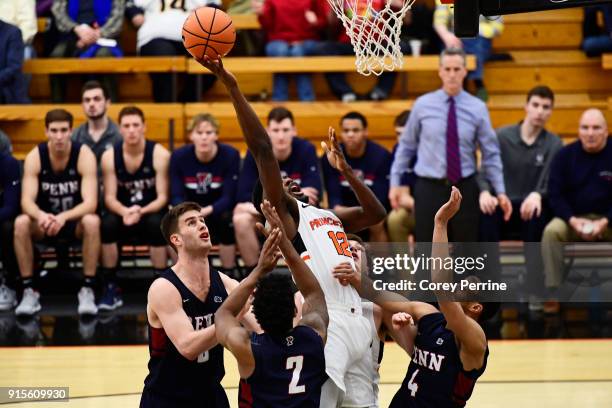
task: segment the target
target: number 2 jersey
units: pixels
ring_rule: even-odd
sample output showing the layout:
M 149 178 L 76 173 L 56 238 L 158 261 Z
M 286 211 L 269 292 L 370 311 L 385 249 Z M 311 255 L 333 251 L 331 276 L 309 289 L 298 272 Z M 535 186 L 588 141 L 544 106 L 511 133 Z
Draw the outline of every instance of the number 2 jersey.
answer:
M 288 334 L 277 339 L 266 333 L 261 334 L 251 333 L 251 347 L 255 361 L 255 370 L 248 379 L 241 379 L 239 393 L 239 408 L 312 408 L 319 407 L 320 401 L 321 387 L 327 378 L 325 366 L 324 346 L 322 338 L 310 327 L 298 325 Z
M 442 313 L 434 313 L 423 316 L 418 323 L 414 351 L 406 376 L 400 388 L 394 396 L 389 408 L 447 408 L 464 407 L 471 395 L 477 380 L 485 371 L 489 352 L 487 347 L 481 368 L 468 371 L 464 371 L 460 358 L 459 349 L 456 343 L 454 333 L 446 328 L 446 321 Z
M 81 176 L 78 171 L 77 165 L 80 152 L 82 145 L 76 142 L 71 142 L 71 148 L 68 161 L 66 167 L 62 170 L 58 172 L 54 172 L 51 163 L 48 145 L 46 141 L 38 145 L 38 149 L 41 167 L 38 177 L 38 190 L 36 202 L 37 206 L 43 211 L 48 213 L 57 214 L 71 209 L 82 202 L 81 187 Z
M 140 406 L 144 408 L 173 407 L 186 407 L 229 408 L 227 397 L 220 383 L 225 374 L 222 345 L 218 345 L 207 351 L 202 353 L 193 361 L 187 359 L 180 353 L 162 328 L 154 328 L 149 325 L 149 347 L 150 359 L 148 365 L 149 373 L 146 378 Z M 214 324 L 214 314 L 228 295 L 218 271 L 211 267 L 209 272 L 210 280 L 210 289 L 204 302 L 195 296 L 182 282 L 171 268 L 161 273 L 160 279 L 166 279 L 174 285 L 181 295 L 183 308 L 195 330 L 201 330 Z

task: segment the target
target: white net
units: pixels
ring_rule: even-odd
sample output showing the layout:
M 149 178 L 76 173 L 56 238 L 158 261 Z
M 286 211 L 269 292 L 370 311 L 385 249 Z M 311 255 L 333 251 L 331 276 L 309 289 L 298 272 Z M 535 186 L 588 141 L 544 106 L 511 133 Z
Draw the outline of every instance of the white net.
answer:
M 400 46 L 400 36 L 403 19 L 415 0 L 328 0 L 337 17 L 341 20 L 353 46 L 356 56 L 356 70 L 363 75 L 379 75 L 386 71 L 390 71 L 403 66 L 403 57 Z

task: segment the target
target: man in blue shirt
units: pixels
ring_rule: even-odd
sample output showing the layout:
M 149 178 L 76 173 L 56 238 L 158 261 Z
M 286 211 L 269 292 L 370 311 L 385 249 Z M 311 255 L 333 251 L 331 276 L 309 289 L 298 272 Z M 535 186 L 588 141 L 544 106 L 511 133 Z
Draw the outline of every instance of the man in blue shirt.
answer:
M 612 218 L 612 141 L 608 136 L 608 127 L 603 113 L 597 109 L 588 109 L 581 116 L 578 135 L 579 140 L 562 148 L 555 157 L 551 165 L 548 187 L 549 202 L 555 217 L 545 228 L 542 239 L 542 254 L 544 263 L 545 285 L 549 292 L 552 300 L 555 296 L 556 289 L 562 284 L 563 268 L 563 251 L 562 242 L 583 241 L 612 241 L 612 230 L 610 222 Z M 554 312 L 559 310 L 559 302 L 551 301 L 544 305 L 545 311 Z
M 391 162 L 391 154 L 382 146 L 368 139 L 367 120 L 360 112 L 349 112 L 342 117 L 340 121 L 342 142 L 340 146 L 346 158 L 348 164 L 352 167 L 354 171 L 374 193 L 380 202 L 388 209 L 389 205 L 387 200 L 389 185 L 388 178 Z M 358 205 L 358 201 L 348 181 L 335 169 L 331 166 L 327 159 L 327 155 L 323 155 L 321 159 L 325 185 L 328 195 L 328 202 L 329 208 L 335 211 L 344 207 L 350 207 Z M 367 232 L 370 241 L 379 242 L 384 242 L 388 241 L 384 220 L 368 228 Z
M 171 205 L 175 206 L 186 201 L 197 202 L 202 208 L 201 213 L 206 219 L 206 223 L 211 233 L 213 244 L 219 244 L 219 254 L 222 265 L 222 272 L 230 272 L 236 267 L 235 250 L 235 238 L 232 226 L 232 214 L 235 204 L 240 162 L 240 154 L 234 147 L 218 142 L 218 121 L 211 114 L 198 114 L 193 118 L 189 128 L 191 144 L 186 145 L 171 153 L 170 166 Z
M 309 199 L 310 204 L 317 205 L 322 188 L 317 156 L 314 146 L 306 140 L 297 137 L 297 131 L 292 113 L 284 107 L 276 107 L 269 112 L 267 122 L 267 132 L 270 137 L 274 155 L 278 161 L 282 175 L 291 178 L 300 185 L 303 192 Z M 238 185 L 237 204 L 234 210 L 233 220 L 236 236 L 236 241 L 247 273 L 258 263 L 260 245 L 255 230 L 255 222 L 260 219 L 260 215 L 251 202 L 253 189 L 259 177 L 255 161 L 251 153 L 247 152 L 240 175 Z
M 0 241 L 0 258 L 4 272 L 4 278 L 0 286 L 0 311 L 8 310 L 16 305 L 16 298 L 14 289 L 15 277 L 15 273 L 18 269 L 13 246 L 13 227 L 14 221 L 20 210 L 21 178 L 19 162 L 9 154 L 5 153 L 0 153 L 0 226 L 1 230 Z
M 453 185 L 458 187 L 463 197 L 463 204 L 458 214 L 450 222 L 449 239 L 456 242 L 478 242 L 479 208 L 479 191 L 476 179 L 476 148 L 480 148 L 482 155 L 482 172 L 494 187 L 505 218 L 509 219 L 512 209 L 505 191 L 499 145 L 491 124 L 487 107 L 482 101 L 463 90 L 463 81 L 467 74 L 465 54 L 461 49 L 449 48 L 442 52 L 440 59 L 439 75 L 442 81 L 442 88 L 419 97 L 416 101 L 398 147 L 392 166 L 389 197 L 392 208 L 399 208 L 398 199 L 403 194 L 415 195 L 415 236 L 417 241 L 425 242 L 431 240 L 435 212 L 447 199 Z M 400 186 L 401 175 L 416 154 L 417 159 L 414 169 L 416 179 L 414 192 L 407 186 Z

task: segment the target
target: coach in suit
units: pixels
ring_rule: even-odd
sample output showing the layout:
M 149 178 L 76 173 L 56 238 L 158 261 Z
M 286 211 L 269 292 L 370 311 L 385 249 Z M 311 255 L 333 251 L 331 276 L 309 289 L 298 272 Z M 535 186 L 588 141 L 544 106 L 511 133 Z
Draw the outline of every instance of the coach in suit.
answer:
M 476 150 L 479 145 L 482 153 L 482 171 L 497 193 L 497 199 L 506 219 L 510 217 L 512 206 L 505 192 L 499 143 L 490 122 L 488 109 L 482 101 L 463 90 L 463 81 L 467 73 L 465 53 L 459 49 L 449 48 L 442 52 L 440 59 L 439 74 L 443 84 L 441 89 L 425 94 L 416 100 L 407 124 L 400 139 L 391 170 L 389 199 L 393 208 L 398 208 L 399 197 L 403 194 L 414 194 L 415 206 L 415 236 L 417 241 L 425 242 L 432 240 L 434 216 L 437 209 L 446 202 L 452 186 L 458 186 L 464 198 L 462 208 L 449 224 L 449 240 L 457 242 L 477 242 L 479 237 L 479 190 L 475 175 L 477 170 Z M 416 154 L 417 160 L 413 170 L 417 177 L 413 193 L 408 186 L 400 186 L 401 175 Z
M 23 63 L 24 47 L 21 32 L 17 27 L 0 20 L 0 104 L 11 104 L 30 103 L 27 93 L 26 81 L 22 71 Z

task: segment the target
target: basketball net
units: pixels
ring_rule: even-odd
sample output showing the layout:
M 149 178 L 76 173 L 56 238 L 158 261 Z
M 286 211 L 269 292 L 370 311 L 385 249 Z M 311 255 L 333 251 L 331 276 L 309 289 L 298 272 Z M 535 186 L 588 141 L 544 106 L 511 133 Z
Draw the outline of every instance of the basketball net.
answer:
M 356 55 L 356 70 L 363 75 L 380 75 L 386 71 L 390 71 L 403 66 L 403 57 L 400 46 L 400 38 L 402 23 L 405 15 L 415 0 L 327 0 L 346 30 Z

